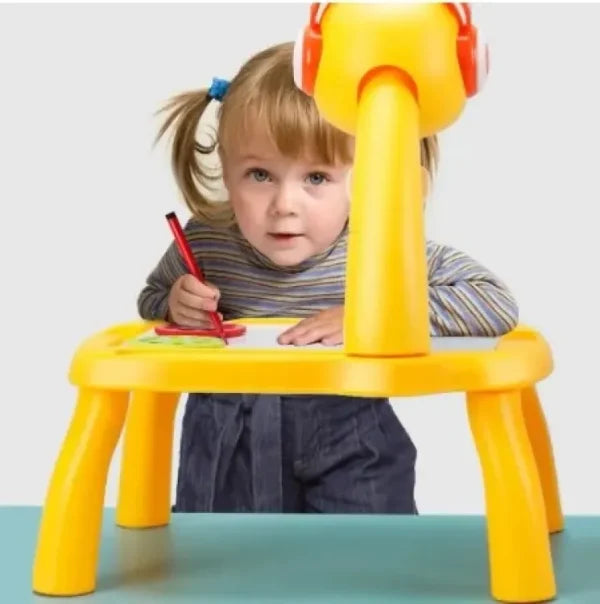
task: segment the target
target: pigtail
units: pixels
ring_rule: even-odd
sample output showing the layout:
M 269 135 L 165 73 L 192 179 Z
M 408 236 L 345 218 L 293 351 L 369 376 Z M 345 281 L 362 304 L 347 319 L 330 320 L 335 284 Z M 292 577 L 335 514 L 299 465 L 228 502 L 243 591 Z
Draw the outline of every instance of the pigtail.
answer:
M 203 166 L 199 156 L 212 154 L 216 147 L 216 140 L 205 146 L 196 140 L 196 135 L 200 121 L 211 100 L 207 90 L 198 90 L 180 94 L 172 98 L 159 112 L 168 114 L 156 137 L 157 143 L 171 127 L 174 131 L 172 143 L 171 165 L 178 187 L 182 194 L 187 206 L 195 217 L 201 221 L 216 227 L 232 224 L 233 216 L 228 203 L 210 201 L 201 190 L 216 190 L 216 183 L 221 183 L 221 175 Z

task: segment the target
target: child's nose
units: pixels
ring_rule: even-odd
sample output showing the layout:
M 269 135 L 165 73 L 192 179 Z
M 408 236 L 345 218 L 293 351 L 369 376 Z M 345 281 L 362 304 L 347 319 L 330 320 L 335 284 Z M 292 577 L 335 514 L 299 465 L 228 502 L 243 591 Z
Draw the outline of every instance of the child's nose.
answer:
M 280 186 L 273 200 L 273 208 L 275 212 L 281 215 L 294 214 L 297 208 L 296 196 L 293 187 L 285 186 Z

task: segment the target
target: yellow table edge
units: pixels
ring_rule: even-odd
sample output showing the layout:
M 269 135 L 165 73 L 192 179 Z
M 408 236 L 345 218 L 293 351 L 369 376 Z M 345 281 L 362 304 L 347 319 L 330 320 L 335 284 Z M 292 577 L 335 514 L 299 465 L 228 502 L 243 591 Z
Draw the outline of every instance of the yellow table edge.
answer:
M 334 394 L 354 396 L 413 396 L 449 392 L 501 390 L 525 387 L 548 376 L 554 367 L 551 352 L 544 338 L 532 328 L 521 325 L 499 339 L 495 349 L 468 351 L 433 351 L 427 356 L 380 358 L 350 356 L 341 349 L 324 350 L 320 349 L 207 349 L 156 352 L 140 351 L 118 354 L 116 346 L 162 322 L 137 321 L 115 325 L 86 339 L 75 353 L 69 373 L 71 383 L 80 387 L 114 390 L 143 390 L 159 392 L 237 392 Z M 259 318 L 233 321 L 244 324 L 294 324 L 298 318 Z

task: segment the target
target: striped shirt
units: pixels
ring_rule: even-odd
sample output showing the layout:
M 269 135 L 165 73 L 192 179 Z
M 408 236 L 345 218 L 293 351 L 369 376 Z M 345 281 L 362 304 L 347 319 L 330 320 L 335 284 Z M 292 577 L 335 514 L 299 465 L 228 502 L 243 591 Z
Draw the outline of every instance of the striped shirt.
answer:
M 184 229 L 195 257 L 207 279 L 220 290 L 219 310 L 226 320 L 245 317 L 306 317 L 333 306 L 344 305 L 347 241 L 347 229 L 325 251 L 293 267 L 279 267 L 248 243 L 237 228 L 215 229 L 191 218 Z M 428 241 L 426 247 L 428 270 L 430 327 L 432 336 L 500 336 L 515 327 L 518 320 L 518 309 L 514 298 L 504 283 L 467 255 L 451 247 Z M 174 282 L 182 275 L 188 272 L 176 246 L 172 243 L 149 276 L 138 298 L 138 313 L 145 320 L 158 320 L 167 318 L 169 291 Z

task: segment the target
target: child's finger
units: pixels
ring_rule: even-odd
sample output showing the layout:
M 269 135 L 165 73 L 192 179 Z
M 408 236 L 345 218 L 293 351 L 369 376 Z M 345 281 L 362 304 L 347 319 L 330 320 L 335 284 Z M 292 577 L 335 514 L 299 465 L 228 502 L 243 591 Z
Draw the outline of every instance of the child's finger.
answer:
M 217 309 L 218 301 L 214 298 L 196 295 L 183 290 L 181 290 L 178 295 L 178 301 L 181 305 L 194 310 L 213 311 Z
M 174 310 L 177 315 L 184 317 L 189 320 L 196 321 L 202 321 L 209 318 L 207 312 L 199 308 L 193 308 L 184 304 L 183 305 L 179 299 L 174 306 Z
M 194 295 L 205 298 L 213 298 L 218 300 L 220 296 L 220 292 L 214 285 L 207 283 L 203 283 L 197 279 L 197 278 L 190 274 L 183 277 L 181 282 L 182 290 Z
M 321 344 L 328 346 L 333 346 L 338 345 L 343 343 L 343 330 L 341 329 L 331 334 L 326 336 L 321 339 Z
M 307 345 L 313 343 L 318 342 L 327 334 L 327 330 L 325 326 L 317 326 L 307 330 L 302 333 L 297 335 L 292 339 L 291 343 L 298 346 Z
M 178 314 L 181 318 L 180 321 L 174 321 L 178 324 L 183 325 L 187 327 L 202 328 L 211 328 L 215 327 L 209 314 L 201 311 L 201 315 L 195 314 L 188 314 L 185 312 Z M 217 313 L 222 322 L 223 319 L 222 313 Z
M 299 335 L 306 332 L 307 328 L 306 326 L 301 324 L 297 324 L 297 325 L 283 332 L 278 338 L 278 343 L 283 344 L 288 344 L 295 338 Z
M 201 326 L 210 322 L 209 314 L 204 311 L 187 307 L 180 304 L 174 308 L 173 317 L 177 323 L 196 326 Z
M 321 341 L 321 339 L 332 334 L 337 330 L 337 326 L 326 323 L 316 323 L 301 331 L 291 335 L 288 343 L 295 345 L 305 345 Z
M 289 343 L 291 339 L 303 334 L 308 330 L 315 325 L 316 321 L 316 317 L 310 317 L 300 321 L 293 326 L 284 331 L 278 338 L 278 342 L 281 344 Z

